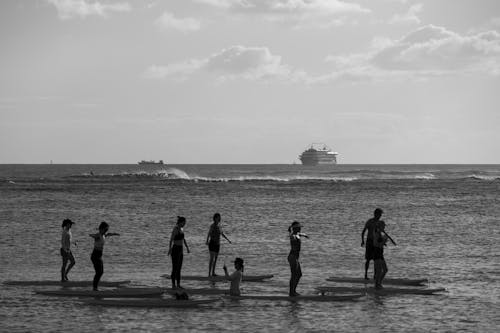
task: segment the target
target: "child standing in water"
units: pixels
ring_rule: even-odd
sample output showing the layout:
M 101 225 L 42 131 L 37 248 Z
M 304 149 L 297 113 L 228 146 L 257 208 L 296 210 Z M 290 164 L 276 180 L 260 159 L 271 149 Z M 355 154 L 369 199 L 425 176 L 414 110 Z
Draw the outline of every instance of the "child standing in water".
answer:
M 232 296 L 240 296 L 241 294 L 240 289 L 240 285 L 242 280 L 244 267 L 244 262 L 242 258 L 236 258 L 234 262 L 234 266 L 236 270 L 230 275 L 229 276 L 227 268 L 224 264 L 223 268 L 225 275 L 226 279 L 230 281 L 231 281 L 230 289 L 229 294 Z
M 68 274 L 71 269 L 75 264 L 75 260 L 73 255 L 70 249 L 72 241 L 71 227 L 75 223 L 68 219 L 64 219 L 62 223 L 61 246 L 60 253 L 62 258 L 61 275 L 61 282 L 68 281 Z M 69 267 L 67 265 L 69 260 Z
M 93 290 L 96 291 L 98 290 L 98 284 L 103 274 L 103 262 L 102 258 L 105 241 L 106 238 L 112 236 L 119 236 L 119 233 L 108 233 L 109 225 L 105 222 L 101 222 L 98 228 L 99 232 L 95 234 L 89 234 L 90 237 L 94 238 L 94 247 L 93 251 L 91 255 L 91 260 L 93 264 L 95 271 L 95 275 L 93 281 Z
M 288 229 L 290 241 L 291 248 L 290 252 L 288 256 L 288 261 L 290 266 L 291 272 L 291 276 L 289 286 L 289 296 L 298 296 L 300 295 L 296 292 L 296 288 L 302 275 L 301 267 L 300 265 L 299 258 L 301 246 L 301 237 L 310 238 L 305 234 L 300 232 L 301 230 L 301 224 L 295 220 Z
M 186 223 L 186 217 L 178 216 L 177 222 L 175 227 L 173 228 L 170 239 L 168 255 L 171 255 L 172 263 L 172 270 L 171 274 L 172 288 L 173 289 L 177 288 L 182 289 L 180 284 L 181 276 L 181 271 L 183 260 L 183 245 L 187 246 L 186 247 L 187 253 L 191 253 L 190 252 L 188 245 L 185 239 L 183 228 Z
M 208 276 L 216 276 L 215 271 L 218 256 L 220 249 L 220 236 L 223 236 L 231 245 L 231 242 L 226 236 L 223 232 L 220 226 L 221 216 L 219 213 L 215 213 L 213 217 L 213 222 L 210 227 L 208 233 L 206 241 L 206 245 L 208 245 L 210 255 L 209 264 L 209 271 Z

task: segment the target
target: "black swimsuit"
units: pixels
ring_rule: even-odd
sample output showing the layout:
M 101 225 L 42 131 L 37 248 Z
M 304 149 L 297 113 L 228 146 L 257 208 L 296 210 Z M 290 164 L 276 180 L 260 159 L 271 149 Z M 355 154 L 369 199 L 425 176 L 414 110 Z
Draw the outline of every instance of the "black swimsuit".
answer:
M 173 244 L 171 251 L 172 264 L 172 268 L 171 277 L 172 283 L 174 286 L 176 281 L 179 286 L 181 277 L 181 271 L 183 260 L 183 245 L 179 245 Z M 174 236 L 173 241 L 184 241 L 184 232 L 180 228 L 176 228 L 178 229 L 178 233 Z

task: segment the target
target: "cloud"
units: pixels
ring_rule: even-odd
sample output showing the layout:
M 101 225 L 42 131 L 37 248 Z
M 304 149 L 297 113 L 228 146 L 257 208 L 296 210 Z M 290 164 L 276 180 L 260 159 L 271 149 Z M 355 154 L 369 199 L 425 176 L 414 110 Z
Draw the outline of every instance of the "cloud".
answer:
M 418 14 L 422 11 L 423 7 L 423 4 L 414 4 L 409 8 L 408 12 L 407 12 L 403 14 L 395 14 L 389 21 L 390 24 L 420 24 L 421 22 L 420 17 L 419 19 Z
M 229 80 L 239 78 L 250 80 L 294 80 L 293 75 L 300 75 L 299 72 L 295 73 L 287 66 L 283 64 L 280 56 L 272 54 L 268 48 L 264 47 L 248 47 L 237 45 L 222 50 L 204 59 L 194 59 L 184 62 L 171 64 L 163 66 L 154 65 L 149 67 L 145 73 L 145 77 L 158 79 L 163 78 L 186 79 L 190 76 L 202 72 L 214 75 L 220 80 Z
M 67 20 L 77 17 L 82 19 L 88 16 L 96 16 L 107 17 L 112 12 L 127 12 L 131 10 L 129 3 L 103 3 L 96 1 L 91 2 L 86 0 L 45 0 L 50 4 L 55 6 L 58 12 L 60 19 Z
M 378 52 L 372 59 L 373 63 L 381 68 L 391 70 L 403 70 L 412 71 L 427 70 L 439 72 L 457 72 L 480 71 L 492 72 L 495 68 L 486 68 L 492 65 L 498 70 L 500 51 L 500 34 L 496 31 L 490 31 L 464 36 L 437 26 L 427 25 L 416 30 Z
M 462 35 L 438 26 L 428 25 L 414 30 L 400 39 L 378 38 L 373 40 L 371 49 L 364 53 L 341 55 L 329 55 L 324 59 L 332 68 L 322 74 L 314 74 L 295 69 L 283 63 L 281 56 L 273 54 L 265 47 L 232 46 L 203 59 L 192 59 L 185 62 L 163 65 L 154 65 L 146 70 L 145 77 L 158 79 L 166 78 L 186 80 L 197 74 L 203 73 L 215 76 L 219 80 L 243 79 L 257 81 L 269 81 L 310 85 L 331 84 L 336 82 L 363 83 L 408 79 L 423 80 L 448 75 L 484 74 L 500 76 L 500 33 L 494 30 Z
M 368 9 L 366 9 L 357 4 L 336 0 L 195 0 L 198 2 L 207 4 L 221 8 L 244 12 L 250 12 L 254 13 L 259 12 L 263 13 L 278 12 L 283 13 L 311 11 L 327 11 L 331 13 L 362 12 L 368 12 Z
M 154 23 L 161 28 L 166 30 L 171 29 L 177 30 L 185 33 L 197 31 L 201 29 L 201 22 L 193 18 L 176 18 L 173 14 L 168 12 L 164 12 Z
M 151 65 L 145 72 L 143 77 L 153 79 L 158 79 L 171 78 L 179 80 L 186 80 L 191 75 L 202 69 L 206 65 L 206 60 L 193 59 L 185 62 L 177 63 L 166 65 Z
M 397 40 L 379 39 L 373 43 L 373 49 L 365 53 L 337 56 L 328 56 L 325 60 L 333 66 L 333 72 L 327 75 L 316 77 L 315 82 L 324 83 L 342 79 L 353 81 L 362 80 L 385 80 L 405 78 L 425 79 L 438 76 L 449 75 L 460 75 L 477 73 L 491 75 L 500 75 L 500 33 L 494 30 L 465 35 L 461 35 L 445 28 L 432 25 L 428 25 L 419 28 Z
M 357 14 L 365 14 L 371 11 L 355 3 L 338 0 L 195 0 L 198 2 L 213 6 L 217 8 L 231 12 L 231 14 L 252 15 L 260 16 L 269 21 L 285 23 L 291 23 L 302 27 L 306 26 L 323 27 L 335 26 L 352 22 L 346 19 L 346 15 Z

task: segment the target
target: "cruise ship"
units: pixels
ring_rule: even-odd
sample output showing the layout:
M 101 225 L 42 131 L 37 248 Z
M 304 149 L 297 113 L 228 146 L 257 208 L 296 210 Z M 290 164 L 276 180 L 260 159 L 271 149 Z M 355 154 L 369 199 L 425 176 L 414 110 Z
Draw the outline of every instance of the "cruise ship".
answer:
M 137 163 L 140 165 L 148 165 L 152 164 L 156 165 L 160 164 L 158 165 L 162 165 L 164 164 L 163 160 L 160 160 L 157 162 L 153 160 L 141 160 L 141 161 Z
M 318 143 L 313 143 L 310 147 L 303 152 L 299 157 L 303 165 L 309 166 L 324 165 L 333 165 L 337 164 L 337 157 L 338 153 L 333 151 L 328 147 L 324 144 Z

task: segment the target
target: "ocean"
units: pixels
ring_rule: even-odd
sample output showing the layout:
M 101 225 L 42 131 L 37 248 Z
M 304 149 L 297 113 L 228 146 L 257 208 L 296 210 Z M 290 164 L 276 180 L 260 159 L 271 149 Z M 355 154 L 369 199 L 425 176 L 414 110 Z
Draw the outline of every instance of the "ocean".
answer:
M 122 235 L 107 239 L 104 251 L 104 281 L 131 280 L 133 286 L 170 286 L 170 281 L 161 276 L 171 271 L 171 262 L 167 254 L 170 234 L 178 215 L 186 217 L 185 235 L 192 252 L 184 255 L 183 274 L 208 275 L 208 252 L 205 241 L 214 212 L 222 214 L 222 228 L 232 243 L 222 242 L 217 271 L 221 275 L 224 261 L 231 271 L 234 257 L 245 259 L 245 274 L 274 274 L 273 279 L 259 283 L 242 283 L 242 293 L 287 295 L 290 274 L 287 259 L 289 247 L 287 228 L 294 221 L 300 221 L 309 238 L 302 241 L 301 260 L 303 276 L 296 291 L 302 294 L 312 294 L 317 286 L 346 286 L 325 280 L 331 276 L 363 277 L 364 271 L 364 249 L 361 245 L 361 231 L 376 207 L 383 208 L 387 231 L 398 244 L 386 246 L 385 255 L 389 270 L 387 277 L 428 278 L 430 288 L 444 287 L 446 292 L 430 296 L 409 295 L 365 296 L 354 302 L 301 302 L 221 299 L 209 305 L 196 308 L 117 308 L 86 305 L 76 298 L 60 298 L 33 294 L 36 287 L 0 285 L 0 332 L 160 332 L 173 331 L 256 332 L 499 332 L 500 325 L 500 165 L 340 165 L 325 167 L 306 167 L 298 165 L 0 165 L 0 280 L 60 280 L 60 240 L 62 219 L 69 218 L 76 222 L 71 231 L 78 246 L 72 248 L 77 264 L 69 274 L 70 280 L 91 280 L 94 272 L 89 258 L 94 242 L 87 234 L 95 232 L 100 221 L 108 221 L 111 231 Z M 209 282 L 183 281 L 184 287 L 211 287 Z M 228 283 L 218 283 L 216 287 L 229 288 Z M 196 299 L 218 296 L 191 296 Z

